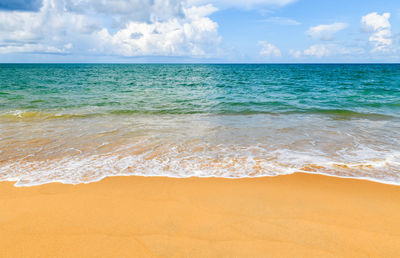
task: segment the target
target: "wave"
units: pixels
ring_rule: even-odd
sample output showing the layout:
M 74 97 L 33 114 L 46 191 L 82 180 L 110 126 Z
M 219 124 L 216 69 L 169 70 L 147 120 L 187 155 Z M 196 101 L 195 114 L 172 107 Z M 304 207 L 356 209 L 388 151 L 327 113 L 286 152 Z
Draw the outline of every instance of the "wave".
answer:
M 0 119 L 12 121 L 31 121 L 38 120 L 59 119 L 64 119 L 79 118 L 92 117 L 97 115 L 99 114 L 69 114 L 53 112 L 30 111 L 26 111 L 16 110 L 18 111 L 9 112 L 1 114 L 0 115 Z
M 96 112 L 91 112 L 77 111 L 76 113 L 70 112 L 71 113 L 60 112 L 30 111 L 17 110 L 0 113 L 0 119 L 12 121 L 30 121 L 39 120 L 62 119 L 87 118 L 111 115 L 119 116 L 140 115 L 191 115 L 195 114 L 206 115 L 255 115 L 259 114 L 270 115 L 323 115 L 333 117 L 339 119 L 351 119 L 355 118 L 372 119 L 392 119 L 398 117 L 392 115 L 366 112 L 366 113 L 343 109 L 306 109 L 296 110 L 269 111 L 265 111 L 246 109 L 238 110 L 234 111 L 230 110 L 206 111 L 172 109 L 168 110 L 145 110 L 129 109 L 107 110 L 98 110 L 97 108 Z
M 385 114 L 376 113 L 368 112 L 359 112 L 347 109 L 305 109 L 307 110 L 289 112 L 286 113 L 301 114 L 317 114 L 333 116 L 344 118 L 364 118 L 369 119 L 367 118 L 376 119 L 387 119 L 396 118 L 396 116 Z
M 27 158 L 0 162 L 0 181 L 14 181 L 16 186 L 30 186 L 56 182 L 72 184 L 88 183 L 98 181 L 106 177 L 117 176 L 157 176 L 181 178 L 196 177 L 245 178 L 262 177 L 284 175 L 299 172 L 327 175 L 331 176 L 364 179 L 389 184 L 400 185 L 400 152 L 377 153 L 369 149 L 360 150 L 352 153 L 350 158 L 348 153 L 340 159 L 335 159 L 325 155 L 320 155 L 310 152 L 308 153 L 286 149 L 277 150 L 259 155 L 249 154 L 266 151 L 259 147 L 235 147 L 229 148 L 217 146 L 210 150 L 204 151 L 198 146 L 185 149 L 184 145 L 164 145 L 138 153 L 137 150 L 130 152 L 117 152 L 94 155 L 85 155 L 81 153 L 62 157 L 38 160 Z

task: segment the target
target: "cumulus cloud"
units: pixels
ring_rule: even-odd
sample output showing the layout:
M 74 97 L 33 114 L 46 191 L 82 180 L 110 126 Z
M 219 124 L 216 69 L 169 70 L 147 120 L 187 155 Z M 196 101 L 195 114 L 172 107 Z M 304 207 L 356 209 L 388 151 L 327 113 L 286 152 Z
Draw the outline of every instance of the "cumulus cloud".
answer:
M 363 31 L 369 33 L 369 41 L 372 46 L 371 53 L 392 53 L 395 49 L 393 45 L 394 39 L 391 30 L 391 25 L 389 21 L 390 13 L 385 13 L 381 15 L 374 12 L 361 17 L 361 27 Z M 296 58 L 302 57 L 321 58 L 346 56 L 347 57 L 355 57 L 359 58 L 367 52 L 367 46 L 361 42 L 357 42 L 357 44 L 348 44 L 350 43 L 345 41 L 340 44 L 334 43 L 314 44 L 303 51 L 297 50 L 293 50 L 289 51 L 289 55 Z M 348 24 L 342 23 L 334 23 L 332 24 L 315 26 L 310 28 L 306 33 L 311 37 L 326 41 L 333 39 L 333 34 L 346 28 Z
M 90 39 L 90 34 L 99 29 L 100 25 L 96 20 L 86 15 L 66 12 L 64 10 L 64 6 L 62 1 L 48 0 L 44 0 L 43 5 L 39 12 L 0 12 L 0 53 L 27 52 L 64 53 L 70 52 L 73 48 L 64 48 L 65 45 L 83 45 Z
M 389 21 L 390 13 L 385 13 L 380 15 L 375 12 L 362 16 L 361 22 L 361 26 L 364 31 L 370 34 L 369 41 L 373 44 L 372 52 L 390 52 L 393 42 L 391 29 L 391 25 Z
M 313 38 L 315 38 L 326 41 L 334 39 L 333 38 L 333 34 L 334 34 L 344 29 L 348 26 L 346 23 L 341 23 L 339 22 L 331 24 L 314 26 L 315 27 L 310 27 L 305 33 Z
M 266 57 L 278 57 L 282 56 L 281 53 L 280 49 L 278 48 L 274 45 L 268 42 L 264 41 L 260 41 L 259 44 L 262 48 L 260 52 L 260 55 Z
M 105 54 L 129 56 L 149 56 L 153 55 L 162 56 L 209 56 L 215 52 L 220 41 L 217 23 L 207 17 L 218 9 L 211 5 L 190 6 L 183 0 L 173 0 L 169 1 L 157 0 L 124 0 L 106 1 L 82 0 L 43 0 L 43 4 L 38 12 L 0 11 L 0 53 L 30 52 L 52 53 L 57 54 L 80 53 Z
M 183 9 L 184 18 L 180 19 L 175 17 L 163 22 L 156 21 L 152 23 L 136 22 L 131 21 L 123 29 L 112 35 L 106 28 L 97 33 L 99 40 L 99 47 L 93 51 L 106 52 L 126 56 L 156 55 L 179 56 L 187 55 L 194 56 L 207 56 L 207 53 L 211 53 L 220 40 L 218 33 L 218 25 L 206 16 L 216 10 L 212 5 L 206 5 L 208 6 L 194 7 Z

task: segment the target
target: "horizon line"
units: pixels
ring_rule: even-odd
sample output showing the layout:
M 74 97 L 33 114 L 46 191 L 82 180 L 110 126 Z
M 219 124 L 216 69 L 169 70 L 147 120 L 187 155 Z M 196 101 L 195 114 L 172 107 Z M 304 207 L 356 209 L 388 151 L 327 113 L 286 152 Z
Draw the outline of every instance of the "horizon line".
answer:
M 0 62 L 0 65 L 9 64 L 125 64 L 136 64 L 140 65 L 149 64 L 176 64 L 180 65 L 185 64 L 193 64 L 193 65 L 197 64 L 201 65 L 218 64 L 233 64 L 246 65 L 244 64 L 253 65 L 297 65 L 301 64 L 312 65 L 321 65 L 338 64 L 342 65 L 343 64 L 353 64 L 351 65 L 360 64 L 400 64 L 400 62 L 278 62 L 274 63 L 248 62 L 137 62 L 139 63 L 131 62 Z

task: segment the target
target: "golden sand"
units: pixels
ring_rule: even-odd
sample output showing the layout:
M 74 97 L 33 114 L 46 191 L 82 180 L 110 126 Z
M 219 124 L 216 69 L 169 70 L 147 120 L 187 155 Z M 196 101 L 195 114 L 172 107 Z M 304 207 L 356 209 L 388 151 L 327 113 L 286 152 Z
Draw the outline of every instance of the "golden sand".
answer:
M 9 183 L 0 183 L 0 257 L 133 257 L 157 256 L 180 257 L 222 257 L 313 256 L 323 257 L 338 256 L 374 256 L 395 257 L 400 255 L 400 187 L 358 180 L 335 178 L 317 175 L 296 174 L 287 176 L 233 180 L 229 179 L 204 179 L 194 178 L 186 179 L 130 177 L 116 177 L 85 185 L 74 185 L 51 184 L 41 186 L 18 188 Z

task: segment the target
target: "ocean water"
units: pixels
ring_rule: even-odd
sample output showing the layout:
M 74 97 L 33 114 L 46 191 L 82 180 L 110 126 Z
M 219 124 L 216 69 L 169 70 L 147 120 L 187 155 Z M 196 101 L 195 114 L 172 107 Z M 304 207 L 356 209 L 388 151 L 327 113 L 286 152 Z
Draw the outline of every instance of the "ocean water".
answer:
M 360 178 L 392 184 L 400 184 L 400 64 L 368 65 L 312 65 L 258 65 L 144 64 L 0 64 L 0 181 L 16 181 L 17 187 L 56 182 L 76 184 L 97 181 L 107 176 L 126 175 L 185 177 L 220 177 L 233 178 L 271 176 L 301 172 L 324 174 L 335 176 Z

